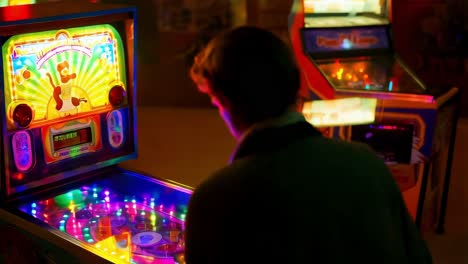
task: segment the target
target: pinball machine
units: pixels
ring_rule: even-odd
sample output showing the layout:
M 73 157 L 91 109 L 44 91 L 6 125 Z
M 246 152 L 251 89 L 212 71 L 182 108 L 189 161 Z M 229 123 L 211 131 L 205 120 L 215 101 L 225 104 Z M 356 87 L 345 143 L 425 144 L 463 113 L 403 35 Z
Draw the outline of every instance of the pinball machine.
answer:
M 443 227 L 456 126 L 458 103 L 458 88 L 444 89 L 440 87 L 427 87 L 403 61 L 393 47 L 392 10 L 390 0 L 356 0 L 352 1 L 330 0 L 294 0 L 289 19 L 290 40 L 299 66 L 303 74 L 303 84 L 301 88 L 301 106 L 306 119 L 321 130 L 324 135 L 337 139 L 359 141 L 370 145 L 378 155 L 385 161 L 399 186 L 410 214 L 421 229 L 443 231 Z
M 169 181 L 119 168 L 119 163 L 137 156 L 136 84 L 136 8 L 122 5 L 97 4 L 75 1 L 4 7 L 0 8 L 0 38 L 3 75 L 0 92 L 0 103 L 2 127 L 1 156 L 1 199 L 0 218 L 3 225 L 13 226 L 38 241 L 36 250 L 51 263 L 184 263 L 184 224 L 191 188 Z

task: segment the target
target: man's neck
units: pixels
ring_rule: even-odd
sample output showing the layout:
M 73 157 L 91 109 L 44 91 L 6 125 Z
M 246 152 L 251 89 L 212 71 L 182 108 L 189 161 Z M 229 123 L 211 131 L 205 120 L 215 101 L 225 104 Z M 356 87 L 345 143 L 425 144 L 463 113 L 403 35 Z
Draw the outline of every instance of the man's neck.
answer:
M 244 138 L 251 134 L 253 131 L 270 127 L 279 127 L 287 125 L 305 120 L 302 114 L 296 111 L 292 110 L 288 110 L 288 111 L 280 115 L 280 116 L 268 119 L 258 122 L 246 127 L 240 135 L 236 139 L 238 143 L 243 142 Z

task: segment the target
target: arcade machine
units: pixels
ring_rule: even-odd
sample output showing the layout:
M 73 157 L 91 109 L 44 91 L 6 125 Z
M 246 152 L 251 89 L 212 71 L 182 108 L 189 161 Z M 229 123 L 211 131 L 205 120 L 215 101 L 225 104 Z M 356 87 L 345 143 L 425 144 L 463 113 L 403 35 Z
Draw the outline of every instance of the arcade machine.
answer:
M 0 98 L 2 127 L 1 170 L 1 221 L 42 242 L 38 243 L 44 250 L 38 248 L 38 254 L 53 262 L 104 263 L 184 263 L 184 222 L 191 189 L 172 182 L 121 169 L 116 165 L 125 160 L 136 157 L 136 68 L 135 49 L 136 11 L 134 7 L 114 5 L 99 5 L 86 2 L 77 1 L 46 4 L 0 7 L 0 35 L 3 74 Z M 64 254 L 54 253 L 58 247 Z
M 302 110 L 306 118 L 327 136 L 344 140 L 353 140 L 368 143 L 387 164 L 400 188 L 408 209 L 417 224 L 423 229 L 442 229 L 455 133 L 458 89 L 454 88 L 447 90 L 426 87 L 398 56 L 393 48 L 390 1 L 382 0 L 294 0 L 289 22 L 291 43 L 299 65 L 303 73 L 303 86 L 301 90 Z

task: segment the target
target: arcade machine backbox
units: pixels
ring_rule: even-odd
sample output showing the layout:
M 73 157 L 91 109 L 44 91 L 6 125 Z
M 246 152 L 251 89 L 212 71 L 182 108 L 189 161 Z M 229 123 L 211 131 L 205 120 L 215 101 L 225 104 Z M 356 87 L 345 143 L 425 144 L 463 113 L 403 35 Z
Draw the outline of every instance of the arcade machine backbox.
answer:
M 456 127 L 456 116 L 458 89 L 428 89 L 423 83 L 400 59 L 393 48 L 391 21 L 391 2 L 383 0 L 355 0 L 351 1 L 325 0 L 294 0 L 289 22 L 291 43 L 304 78 L 301 94 L 303 105 L 302 111 L 310 122 L 321 129 L 325 135 L 344 140 L 354 140 L 368 143 L 388 165 L 401 190 L 410 214 L 423 229 L 442 228 L 453 147 L 454 132 Z
M 30 241 L 42 260 L 59 263 L 184 263 L 184 222 L 191 189 L 172 182 L 121 169 L 117 165 L 122 161 L 136 157 L 137 152 L 135 35 L 136 29 L 136 8 L 127 6 L 95 4 L 79 1 L 16 6 L 0 8 L 0 38 L 3 74 L 0 92 L 0 101 L 2 133 L 1 150 L 1 199 L 0 218 L 3 223 L 2 228 L 11 227 L 30 238 L 19 242 Z M 23 248 L 23 243 L 11 247 Z

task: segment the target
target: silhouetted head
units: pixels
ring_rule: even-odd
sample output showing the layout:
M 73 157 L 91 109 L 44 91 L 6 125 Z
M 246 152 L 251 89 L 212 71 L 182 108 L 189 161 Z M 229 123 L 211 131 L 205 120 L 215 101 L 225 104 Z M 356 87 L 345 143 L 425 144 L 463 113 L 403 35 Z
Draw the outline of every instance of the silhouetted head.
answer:
M 190 72 L 192 79 L 197 85 L 200 91 L 210 96 L 214 105 L 218 107 L 222 116 L 235 135 L 256 123 L 272 118 L 278 117 L 295 105 L 300 84 L 300 74 L 289 46 L 271 32 L 254 27 L 244 26 L 223 32 L 210 41 L 195 59 Z

